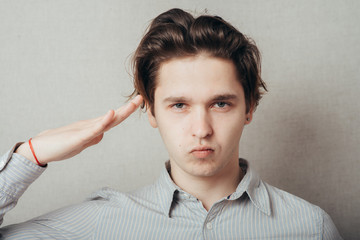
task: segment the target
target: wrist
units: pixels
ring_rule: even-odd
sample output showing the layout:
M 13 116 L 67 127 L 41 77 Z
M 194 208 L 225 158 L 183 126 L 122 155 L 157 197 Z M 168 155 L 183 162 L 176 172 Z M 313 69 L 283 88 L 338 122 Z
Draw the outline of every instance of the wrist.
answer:
M 42 163 L 37 159 L 31 140 L 32 140 L 30 137 L 30 140 L 22 144 L 16 149 L 15 153 L 22 155 L 24 157 L 37 165 L 42 166 L 40 167 L 44 167 L 48 164 L 44 163 Z
M 33 156 L 28 142 L 25 142 L 23 143 L 19 146 L 17 148 L 14 152 L 24 157 L 28 160 L 36 164 L 37 164 L 35 159 L 34 156 Z

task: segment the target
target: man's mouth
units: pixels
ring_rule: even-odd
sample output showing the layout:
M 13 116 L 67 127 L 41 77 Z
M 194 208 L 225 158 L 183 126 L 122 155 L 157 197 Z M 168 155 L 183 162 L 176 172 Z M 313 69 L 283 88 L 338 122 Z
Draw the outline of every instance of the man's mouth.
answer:
M 190 153 L 197 158 L 205 158 L 211 155 L 214 151 L 211 147 L 200 146 L 202 147 L 197 147 L 193 149 L 192 149 Z

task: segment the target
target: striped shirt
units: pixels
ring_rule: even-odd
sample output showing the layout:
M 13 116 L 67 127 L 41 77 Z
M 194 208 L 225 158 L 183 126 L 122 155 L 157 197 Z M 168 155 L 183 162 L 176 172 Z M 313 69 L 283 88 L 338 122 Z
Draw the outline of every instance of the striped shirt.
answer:
M 153 184 L 131 193 L 124 193 L 105 188 L 95 193 L 82 203 L 61 209 L 33 219 L 23 223 L 7 226 L 0 229 L 0 239 L 315 239 L 341 239 L 339 234 L 330 217 L 321 209 L 297 197 L 269 185 L 262 181 L 254 171 L 250 168 L 245 160 L 240 160 L 240 164 L 246 170 L 246 174 L 233 194 L 216 202 L 207 212 L 199 200 L 182 190 L 172 181 L 166 167 L 162 172 L 158 180 Z M 29 185 L 45 170 L 10 150 L 0 160 L 0 218 L 2 219 L 5 213 L 15 206 L 17 201 Z

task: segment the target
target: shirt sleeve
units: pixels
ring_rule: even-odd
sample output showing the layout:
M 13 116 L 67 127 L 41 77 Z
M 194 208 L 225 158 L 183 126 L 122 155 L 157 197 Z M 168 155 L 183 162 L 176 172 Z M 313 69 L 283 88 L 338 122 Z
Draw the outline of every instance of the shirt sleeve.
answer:
M 0 159 L 0 225 L 2 224 L 4 215 L 9 211 L 16 206 L 18 200 L 29 186 L 29 185 L 37 179 L 46 168 L 37 165 L 29 160 L 18 154 L 14 153 L 14 150 L 22 143 L 18 143 L 4 155 Z
M 322 211 L 323 219 L 323 234 L 322 239 L 325 240 L 341 240 L 343 239 L 340 235 L 337 229 L 330 216 L 324 211 Z
M 63 239 L 92 239 L 95 232 L 95 225 L 98 220 L 99 214 L 99 207 L 104 202 L 99 200 L 93 200 L 63 208 L 57 210 L 22 223 L 10 225 L 0 228 L 0 239 Z M 19 143 L 0 158 L 0 214 L 1 222 L 5 214 L 14 207 L 19 199 L 31 183 L 37 179 L 46 168 L 37 165 L 18 154 L 14 153 L 14 149 L 22 143 Z
M 88 201 L 75 205 L 59 209 L 54 211 L 22 223 L 10 225 L 2 228 L 0 228 L 0 239 L 14 240 L 41 239 L 82 239 L 86 240 L 93 239 L 96 233 L 96 225 L 99 220 L 99 214 L 103 201 L 96 200 L 92 201 Z

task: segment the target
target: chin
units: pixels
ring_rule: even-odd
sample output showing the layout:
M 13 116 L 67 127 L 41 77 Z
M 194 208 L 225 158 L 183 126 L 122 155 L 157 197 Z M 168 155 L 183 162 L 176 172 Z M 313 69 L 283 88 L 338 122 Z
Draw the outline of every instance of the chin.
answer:
M 215 175 L 216 175 L 217 171 L 218 173 L 220 169 L 217 167 L 213 166 L 209 164 L 203 164 L 200 166 L 194 166 L 194 167 L 190 169 L 189 173 L 194 176 L 201 177 L 211 177 Z

